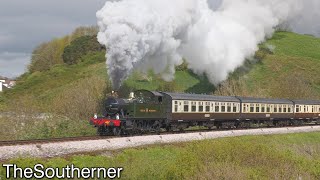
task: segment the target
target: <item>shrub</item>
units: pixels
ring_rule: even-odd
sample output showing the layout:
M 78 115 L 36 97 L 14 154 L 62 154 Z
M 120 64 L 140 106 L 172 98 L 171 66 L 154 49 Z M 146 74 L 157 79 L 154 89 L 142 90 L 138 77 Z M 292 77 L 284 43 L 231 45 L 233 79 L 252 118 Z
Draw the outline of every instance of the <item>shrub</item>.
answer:
M 73 64 L 77 64 L 80 60 L 80 58 L 87 54 L 91 52 L 101 51 L 103 50 L 103 46 L 100 45 L 97 41 L 96 36 L 85 36 L 78 38 L 71 42 L 71 44 L 65 48 L 62 56 L 65 63 L 70 65 Z
M 62 54 L 67 42 L 67 38 L 62 38 L 58 39 L 55 39 L 49 42 L 40 44 L 38 47 L 36 47 L 32 54 L 31 61 L 31 63 L 28 68 L 30 72 L 42 71 L 46 71 L 50 69 L 53 66 L 57 64 L 62 64 L 63 62 L 62 58 Z
M 100 112 L 101 101 L 105 98 L 106 91 L 111 92 L 110 88 L 108 84 L 104 78 L 94 76 L 94 77 L 85 78 L 78 81 L 70 85 L 71 86 L 56 96 L 53 100 L 51 109 L 54 113 L 63 115 L 70 118 L 75 119 L 81 119 L 85 118 L 86 119 L 96 112 Z

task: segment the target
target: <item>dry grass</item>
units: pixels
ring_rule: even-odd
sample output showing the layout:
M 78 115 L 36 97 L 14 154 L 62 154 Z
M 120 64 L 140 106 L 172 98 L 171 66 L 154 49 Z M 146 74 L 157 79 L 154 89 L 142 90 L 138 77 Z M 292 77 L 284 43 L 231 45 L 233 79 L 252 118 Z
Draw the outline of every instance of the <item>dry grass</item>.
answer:
M 254 88 L 252 91 L 248 86 L 244 78 L 241 78 L 237 79 L 230 79 L 224 82 L 218 87 L 214 93 L 215 95 L 224 96 L 234 96 L 253 97 L 266 97 L 267 95 L 267 94 L 264 89 L 260 88 Z
M 91 117 L 94 112 L 100 112 L 102 101 L 106 96 L 106 92 L 110 92 L 110 89 L 105 79 L 98 77 L 91 77 L 89 78 L 85 78 L 70 85 L 70 88 L 66 89 L 66 90 L 55 97 L 52 102 L 52 110 L 54 113 L 66 116 L 70 118 L 74 118 L 78 119 Z
M 70 84 L 68 88 L 64 88 L 63 90 L 50 100 L 44 101 L 39 101 L 35 96 L 21 96 L 17 100 L 10 102 L 9 108 L 7 110 L 6 117 L 0 119 L 0 140 L 29 139 L 49 138 L 58 137 L 64 137 L 80 135 L 91 135 L 95 134 L 95 129 L 89 125 L 88 118 L 95 112 L 100 112 L 102 101 L 105 97 L 105 91 L 108 90 L 108 85 L 104 78 L 94 76 L 94 77 L 85 78 Z

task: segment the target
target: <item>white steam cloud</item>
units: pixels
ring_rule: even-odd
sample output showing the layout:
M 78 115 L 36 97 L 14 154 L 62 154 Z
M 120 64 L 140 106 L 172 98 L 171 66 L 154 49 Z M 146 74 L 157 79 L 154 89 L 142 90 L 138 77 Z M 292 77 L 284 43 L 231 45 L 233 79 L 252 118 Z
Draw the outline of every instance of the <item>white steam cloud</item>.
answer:
M 170 81 L 174 78 L 175 66 L 180 65 L 184 57 L 191 68 L 196 74 L 205 74 L 213 84 L 217 84 L 226 79 L 230 73 L 243 64 L 246 58 L 253 56 L 258 47 L 257 45 L 272 35 L 276 27 L 285 23 L 298 32 L 306 32 L 317 35 L 319 28 L 317 22 L 312 23 L 313 16 L 305 16 L 304 12 L 309 10 L 308 14 L 319 15 L 317 10 L 320 6 L 318 0 L 308 0 L 304 1 L 298 0 L 209 0 L 209 3 L 205 0 L 123 0 L 115 2 L 106 2 L 105 6 L 97 13 L 98 23 L 100 30 L 98 37 L 99 42 L 107 47 L 107 64 L 108 72 L 115 90 L 119 88 L 124 80 L 128 77 L 133 70 L 138 70 L 142 72 L 146 72 L 151 69 L 162 76 L 164 80 Z M 310 23 L 313 30 L 307 29 L 305 26 L 299 29 L 300 24 Z M 312 6 L 313 13 L 309 11 Z

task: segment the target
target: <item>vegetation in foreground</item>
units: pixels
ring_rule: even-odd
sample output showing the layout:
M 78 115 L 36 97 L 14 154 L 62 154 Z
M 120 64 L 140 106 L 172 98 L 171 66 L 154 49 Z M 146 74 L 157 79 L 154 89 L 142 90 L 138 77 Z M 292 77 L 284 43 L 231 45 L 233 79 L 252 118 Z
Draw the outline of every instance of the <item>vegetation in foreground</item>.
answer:
M 30 167 L 37 163 L 42 163 L 46 166 L 55 167 L 64 167 L 68 164 L 73 164 L 79 167 L 125 167 L 121 178 L 126 179 L 320 179 L 320 132 L 314 133 L 307 133 L 283 135 L 255 136 L 249 136 L 219 139 L 167 145 L 156 145 L 113 152 L 101 152 L 89 155 L 76 155 L 68 157 L 47 159 L 27 158 L 13 159 L 6 162 L 15 163 L 19 166 L 24 167 Z M 0 172 L 1 177 L 5 175 L 3 167 Z

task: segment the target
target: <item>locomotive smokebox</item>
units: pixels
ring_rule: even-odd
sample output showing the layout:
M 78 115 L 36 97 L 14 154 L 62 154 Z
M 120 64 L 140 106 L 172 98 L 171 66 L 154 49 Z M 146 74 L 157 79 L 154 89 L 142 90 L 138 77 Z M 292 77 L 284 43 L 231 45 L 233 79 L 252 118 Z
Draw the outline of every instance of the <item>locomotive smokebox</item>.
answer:
M 128 105 L 128 100 L 120 98 L 113 97 L 109 97 L 105 100 L 104 107 L 105 114 L 109 115 L 113 115 L 117 113 L 121 113 L 121 110 L 125 110 L 127 105 Z

